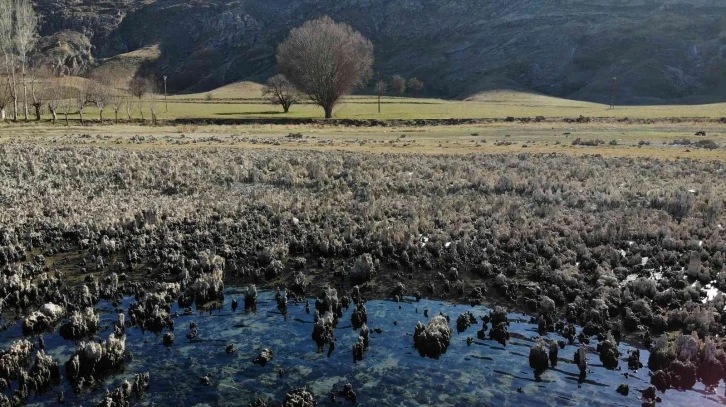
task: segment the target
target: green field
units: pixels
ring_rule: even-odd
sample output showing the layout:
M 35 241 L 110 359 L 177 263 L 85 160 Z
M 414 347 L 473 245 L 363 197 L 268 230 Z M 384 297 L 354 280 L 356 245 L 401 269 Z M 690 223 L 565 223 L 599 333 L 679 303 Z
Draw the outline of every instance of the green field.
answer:
M 322 109 L 311 104 L 294 105 L 289 114 L 283 114 L 277 106 L 264 102 L 259 84 L 237 83 L 207 93 L 168 96 L 168 113 L 163 96 L 156 99 L 156 107 L 160 125 L 150 127 L 149 99 L 142 104 L 146 124 L 112 124 L 113 110 L 106 108 L 104 126 L 99 125 L 97 111 L 90 106 L 85 110 L 86 126 L 80 126 L 77 113 L 70 115 L 70 126 L 66 127 L 62 114 L 55 126 L 45 122 L 0 123 L 0 143 L 32 141 L 37 143 L 129 146 L 137 149 L 158 146 L 221 146 L 237 148 L 294 148 L 392 153 L 456 154 L 479 153 L 554 153 L 574 155 L 599 154 L 607 156 L 657 157 L 667 159 L 690 158 L 706 160 L 726 160 L 726 134 L 721 123 L 713 119 L 726 115 L 726 104 L 683 106 L 632 106 L 610 109 L 604 105 L 523 93 L 501 91 L 482 94 L 465 101 L 453 101 L 434 99 L 384 97 L 381 115 L 375 97 L 353 96 L 344 99 L 335 111 L 337 118 L 377 119 L 494 118 L 543 116 L 548 119 L 542 123 L 501 122 L 449 126 L 351 127 L 324 125 L 278 125 L 246 124 L 217 126 L 205 125 L 167 125 L 163 120 L 178 118 L 322 118 Z M 568 123 L 561 119 L 581 116 L 603 118 L 587 123 Z M 682 144 L 685 138 L 687 142 L 713 141 L 719 148 L 711 149 Z M 291 133 L 302 133 L 305 137 L 297 140 L 287 136 Z M 586 143 L 598 141 L 596 145 L 577 145 L 576 138 Z M 625 121 L 616 120 L 626 118 L 654 120 Z M 122 109 L 119 117 L 126 118 L 126 112 Z M 142 117 L 137 109 L 133 118 Z M 705 136 L 696 136 L 695 132 L 705 132 Z M 140 135 L 146 136 L 143 141 L 136 139 Z
M 726 117 L 726 103 L 693 105 L 617 106 L 614 110 L 603 104 L 570 100 L 529 93 L 510 91 L 493 91 L 476 95 L 464 100 L 448 100 L 423 98 L 384 96 L 381 102 L 381 114 L 376 96 L 356 95 L 342 98 L 334 111 L 334 117 L 344 119 L 479 119 L 484 118 L 503 119 L 510 116 L 518 118 L 542 116 L 548 119 L 575 118 L 582 116 L 596 118 L 666 119 L 675 117 L 685 119 L 712 119 Z M 234 83 L 206 93 L 162 96 L 158 94 L 154 99 L 158 118 L 163 120 L 186 118 L 195 119 L 292 118 L 323 118 L 323 109 L 307 101 L 292 106 L 289 113 L 284 113 L 278 105 L 273 105 L 263 98 L 261 85 L 248 82 Z M 139 105 L 143 111 L 143 119 L 151 119 L 150 106 L 151 98 L 147 96 L 141 100 L 133 99 L 135 107 L 131 118 L 142 119 Z M 98 111 L 92 104 L 84 110 L 84 119 L 98 120 Z M 110 103 L 104 110 L 104 119 L 113 119 L 115 114 Z M 68 118 L 78 120 L 77 109 L 73 104 Z M 122 107 L 118 114 L 120 119 L 127 118 L 126 109 Z M 50 116 L 46 110 L 42 118 L 49 120 Z M 64 119 L 64 115 L 60 114 L 59 119 Z
M 334 116 L 338 118 L 371 119 L 465 118 L 494 118 L 543 116 L 547 118 L 580 117 L 601 117 L 658 119 L 671 117 L 694 118 L 718 118 L 726 116 L 726 104 L 694 105 L 620 106 L 613 110 L 606 105 L 511 91 L 494 91 L 477 95 L 464 101 L 386 96 L 382 98 L 381 113 L 378 113 L 378 105 L 376 96 L 352 96 L 344 98 L 335 109 Z M 168 98 L 169 110 L 159 115 L 165 118 L 253 118 L 266 117 L 323 118 L 323 112 L 320 107 L 307 103 L 294 105 L 288 114 L 284 114 L 279 106 L 268 104 L 261 96 L 261 86 L 246 83 L 229 85 L 214 91 L 200 94 L 172 96 Z

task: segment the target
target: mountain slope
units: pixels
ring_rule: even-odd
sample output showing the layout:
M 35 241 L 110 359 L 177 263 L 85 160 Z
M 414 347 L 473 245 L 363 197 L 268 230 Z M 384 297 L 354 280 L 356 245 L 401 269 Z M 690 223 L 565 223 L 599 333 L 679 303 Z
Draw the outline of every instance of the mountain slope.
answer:
M 291 28 L 324 14 L 349 23 L 373 41 L 376 48 L 376 69 L 386 76 L 398 74 L 423 78 L 429 95 L 464 98 L 482 91 L 501 88 L 536 91 L 545 94 L 600 102 L 609 100 L 614 78 L 618 102 L 643 103 L 718 101 L 726 74 L 726 4 L 712 0 L 279 0 L 253 1 L 177 0 L 106 0 L 104 7 L 79 13 L 77 25 L 72 15 L 64 15 L 60 22 L 55 22 L 57 14 L 48 14 L 42 31 L 46 34 L 58 29 L 89 29 L 84 32 L 92 40 L 94 56 L 105 58 L 158 44 L 160 57 L 141 66 L 146 71 L 169 75 L 169 88 L 175 91 L 202 91 L 240 80 L 263 80 L 275 72 L 274 50 Z M 43 13 L 49 0 L 37 4 Z M 73 0 L 52 0 L 54 5 Z

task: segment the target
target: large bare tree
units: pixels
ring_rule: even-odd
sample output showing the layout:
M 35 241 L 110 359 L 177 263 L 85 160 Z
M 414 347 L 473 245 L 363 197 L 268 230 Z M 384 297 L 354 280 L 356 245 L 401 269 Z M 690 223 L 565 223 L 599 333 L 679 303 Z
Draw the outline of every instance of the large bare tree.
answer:
M 280 70 L 296 88 L 308 95 L 313 102 L 324 108 L 326 118 L 331 118 L 333 109 L 340 98 L 363 86 L 371 78 L 373 61 L 373 44 L 345 23 L 337 23 L 326 15 L 318 19 L 309 21 L 300 27 L 292 29 L 288 37 L 277 49 L 277 62 Z
M 18 98 L 16 74 L 16 67 L 15 42 L 13 18 L 13 0 L 0 0 L 0 52 L 3 58 L 3 68 L 5 76 L 3 79 L 7 86 L 7 91 L 10 93 L 13 109 L 12 108 L 13 120 L 17 120 L 18 114 Z
M 263 91 L 263 96 L 266 96 L 272 104 L 278 104 L 282 106 L 284 113 L 288 113 L 291 106 L 300 100 L 299 92 L 285 76 L 281 74 L 277 74 L 269 79 Z
M 27 122 L 28 118 L 28 88 L 27 83 L 28 59 L 28 55 L 35 45 L 37 38 L 37 26 L 38 20 L 33 8 L 33 3 L 29 0 L 14 0 L 15 16 L 15 34 L 14 39 L 17 56 L 20 64 L 24 97 L 24 117 Z

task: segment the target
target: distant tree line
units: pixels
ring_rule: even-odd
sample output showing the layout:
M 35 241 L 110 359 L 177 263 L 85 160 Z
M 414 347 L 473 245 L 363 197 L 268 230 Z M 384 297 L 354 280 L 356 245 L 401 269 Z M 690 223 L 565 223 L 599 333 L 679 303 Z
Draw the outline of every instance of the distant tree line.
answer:
M 160 89 L 158 78 L 138 74 L 128 78 L 111 69 L 98 69 L 86 78 L 79 77 L 80 72 L 74 71 L 60 62 L 52 66 L 44 65 L 29 58 L 38 40 L 38 19 L 31 0 L 0 0 L 0 116 L 0 120 L 30 120 L 33 114 L 38 121 L 46 111 L 55 125 L 61 115 L 68 125 L 70 115 L 77 115 L 82 125 L 86 122 L 87 106 L 94 107 L 102 124 L 107 120 L 108 112 L 113 112 L 113 122 L 119 122 L 119 115 L 125 114 L 129 121 L 137 113 L 146 121 L 145 112 L 149 113 L 152 124 L 156 124 Z M 334 109 L 342 97 L 365 87 L 373 76 L 373 44 L 347 24 L 335 22 L 325 15 L 293 29 L 278 48 L 276 57 L 279 73 L 268 79 L 263 94 L 272 103 L 280 105 L 285 113 L 304 96 L 324 109 L 326 119 L 332 117 Z M 406 79 L 396 74 L 388 82 L 378 77 L 373 86 L 379 98 L 390 91 L 399 96 L 410 94 L 418 96 L 424 85 L 418 78 Z
M 69 124 L 69 115 L 77 114 L 82 124 L 86 121 L 84 116 L 87 106 L 94 106 L 98 112 L 100 122 L 104 123 L 104 113 L 113 111 L 115 123 L 119 121 L 119 116 L 124 110 L 129 121 L 138 111 L 144 117 L 144 107 L 150 112 L 152 123 L 157 123 L 157 109 L 159 92 L 158 79 L 142 76 L 127 78 L 112 70 L 97 71 L 88 78 L 77 77 L 79 73 L 60 62 L 52 66 L 30 58 L 38 39 L 38 18 L 31 0 L 0 0 L 0 122 L 8 119 L 29 121 L 34 114 L 36 121 L 47 111 L 53 123 L 57 123 L 61 114 Z

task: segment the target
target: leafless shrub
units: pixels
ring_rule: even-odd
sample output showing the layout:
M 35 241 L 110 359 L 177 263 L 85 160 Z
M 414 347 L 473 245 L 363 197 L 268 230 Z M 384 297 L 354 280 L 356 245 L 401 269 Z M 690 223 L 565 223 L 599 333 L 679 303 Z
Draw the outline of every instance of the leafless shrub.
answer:
M 688 216 L 695 203 L 695 199 L 692 192 L 685 190 L 679 190 L 671 194 L 670 198 L 667 204 L 666 209 L 671 216 L 680 222 L 684 217 Z
M 272 104 L 278 104 L 283 107 L 284 113 L 288 113 L 291 106 L 300 101 L 299 91 L 289 82 L 285 76 L 281 74 L 278 74 L 268 79 L 267 83 L 263 91 L 263 95 L 267 97 Z

